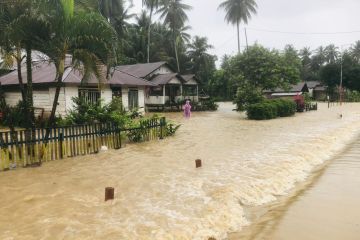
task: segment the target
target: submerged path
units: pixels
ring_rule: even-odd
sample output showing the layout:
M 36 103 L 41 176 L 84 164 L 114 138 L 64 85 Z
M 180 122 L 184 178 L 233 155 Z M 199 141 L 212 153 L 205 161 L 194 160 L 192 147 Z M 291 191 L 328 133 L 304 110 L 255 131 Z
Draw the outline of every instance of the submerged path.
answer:
M 229 239 L 254 240 L 270 239 L 273 240 L 301 240 L 305 239 L 310 240 L 337 240 L 341 239 L 352 240 L 358 240 L 360 235 L 360 208 L 359 204 L 360 194 L 360 137 L 353 145 L 331 161 L 329 166 L 315 174 L 314 180 L 305 186 L 306 188 L 298 194 L 286 200 L 284 205 L 273 209 L 255 224 L 246 229 L 242 233 L 234 234 Z
M 17 239 L 35 240 L 80 239 L 185 239 L 206 239 L 211 236 L 221 239 L 226 237 L 228 232 L 237 231 L 252 221 L 247 215 L 247 208 L 254 206 L 259 206 L 275 201 L 281 196 L 285 195 L 299 182 L 304 181 L 314 168 L 328 159 L 352 141 L 360 127 L 360 104 L 348 104 L 342 107 L 327 109 L 325 104 L 321 104 L 319 111 L 299 114 L 295 117 L 285 118 L 268 121 L 247 121 L 244 115 L 232 111 L 233 105 L 229 103 L 222 103 L 218 112 L 194 113 L 190 120 L 184 120 L 180 113 L 170 114 L 166 116 L 183 124 L 174 138 L 140 144 L 129 145 L 124 148 L 94 155 L 56 161 L 44 164 L 41 168 L 31 169 L 21 169 L 0 173 L 0 239 L 8 240 Z M 104 187 L 115 187 L 115 201 L 104 203 Z M 198 158 L 203 159 L 203 167 L 196 170 L 194 160 Z M 339 118 L 339 113 L 343 113 L 343 119 Z

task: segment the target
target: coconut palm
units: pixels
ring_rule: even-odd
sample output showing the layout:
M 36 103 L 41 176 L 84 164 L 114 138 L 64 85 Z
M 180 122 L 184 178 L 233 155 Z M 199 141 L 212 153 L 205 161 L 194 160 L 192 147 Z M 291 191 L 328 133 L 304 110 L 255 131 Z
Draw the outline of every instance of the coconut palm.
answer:
M 5 45 L 5 50 L 6 54 L 16 60 L 17 64 L 18 77 L 24 105 L 26 106 L 26 113 L 29 120 L 27 123 L 29 123 L 28 127 L 33 127 L 34 123 L 33 100 L 32 73 L 32 53 L 39 45 L 39 39 L 44 39 L 49 33 L 47 22 L 44 19 L 38 7 L 38 1 L 16 0 L 15 1 L 4 3 L 0 5 L 1 19 L 1 24 L 3 33 L 0 41 Z M 27 78 L 26 89 L 24 86 L 21 72 L 23 57 L 22 50 L 25 50 Z
M 360 64 L 360 40 L 356 42 L 350 49 L 350 54 L 353 59 L 358 63 Z
M 208 38 L 204 37 L 195 36 L 193 40 L 189 45 L 188 43 L 188 49 L 189 49 L 187 53 L 188 55 L 191 60 L 193 67 L 192 67 L 194 72 L 197 72 L 200 68 L 201 65 L 207 65 L 208 59 L 214 57 L 208 53 L 208 50 L 212 49 L 213 47 L 212 45 L 208 44 Z
M 178 52 L 178 44 L 181 38 L 185 35 L 181 36 L 181 32 L 185 32 L 183 31 L 186 30 L 185 24 L 188 18 L 186 11 L 193 9 L 190 5 L 183 3 L 183 0 L 164 0 L 161 6 L 158 11 L 160 14 L 160 19 L 164 19 L 164 23 L 171 29 L 172 33 L 172 39 L 174 47 L 177 66 L 178 72 L 180 72 L 180 68 Z
M 42 44 L 40 50 L 48 56 L 50 61 L 56 66 L 56 89 L 51 114 L 49 120 L 49 126 L 52 127 L 55 123 L 55 116 L 60 92 L 62 85 L 62 80 L 65 69 L 70 66 L 82 70 L 85 82 L 92 74 L 99 79 L 106 77 L 101 72 L 101 66 L 108 64 L 114 55 L 113 48 L 113 44 L 116 37 L 116 33 L 109 23 L 100 15 L 93 12 L 89 13 L 81 12 L 74 14 L 74 0 L 54 0 L 50 2 L 46 1 L 46 7 L 48 14 L 48 21 L 50 22 L 52 31 L 49 39 Z M 68 56 L 71 56 L 71 61 L 68 66 L 65 62 Z
M 239 54 L 241 50 L 240 47 L 240 26 L 241 22 L 247 24 L 248 22 L 251 18 L 252 14 L 256 14 L 257 12 L 257 5 L 255 1 L 256 0 L 227 0 L 225 1 L 219 5 L 218 9 L 224 9 L 226 13 L 225 18 L 225 20 L 229 23 L 237 26 L 238 46 L 238 52 Z
M 340 53 L 339 53 L 338 49 L 339 48 L 334 45 L 335 44 L 331 44 L 326 47 L 325 48 L 324 50 L 325 54 L 325 58 L 327 62 L 331 64 L 335 63 L 338 58 Z
M 159 8 L 162 1 L 163 0 L 142 0 L 143 5 L 148 8 L 150 12 L 149 15 L 149 19 L 147 37 L 147 61 L 149 64 L 150 60 L 150 52 L 151 36 L 151 32 L 152 18 L 154 11 L 158 9 Z

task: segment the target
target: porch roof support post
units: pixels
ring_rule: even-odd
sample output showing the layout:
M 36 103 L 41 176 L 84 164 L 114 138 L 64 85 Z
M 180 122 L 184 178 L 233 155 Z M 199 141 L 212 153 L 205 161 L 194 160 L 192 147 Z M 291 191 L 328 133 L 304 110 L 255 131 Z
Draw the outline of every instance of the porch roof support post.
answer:
M 162 101 L 164 106 L 165 104 L 165 98 L 166 90 L 165 92 L 166 85 L 163 85 L 163 100 Z
M 196 87 L 196 91 L 197 101 L 199 101 L 199 86 L 197 83 Z

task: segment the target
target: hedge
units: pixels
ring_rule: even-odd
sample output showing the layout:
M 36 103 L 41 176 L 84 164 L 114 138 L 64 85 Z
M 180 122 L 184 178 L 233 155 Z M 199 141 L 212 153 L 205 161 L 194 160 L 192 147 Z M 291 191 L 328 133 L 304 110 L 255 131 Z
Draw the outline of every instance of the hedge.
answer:
M 296 104 L 293 100 L 277 99 L 275 100 L 270 100 L 264 101 L 260 103 L 252 104 L 247 107 L 247 114 L 249 119 L 256 120 L 260 120 L 273 119 L 279 117 L 287 117 L 292 116 L 295 114 L 296 110 Z

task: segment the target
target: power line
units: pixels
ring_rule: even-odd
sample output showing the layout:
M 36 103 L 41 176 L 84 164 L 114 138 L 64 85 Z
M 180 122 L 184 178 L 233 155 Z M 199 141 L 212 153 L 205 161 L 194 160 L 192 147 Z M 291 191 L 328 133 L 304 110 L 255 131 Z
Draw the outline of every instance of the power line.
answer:
M 281 31 L 264 29 L 250 28 L 246 28 L 249 30 L 260 32 L 265 32 L 274 33 L 285 34 L 302 35 L 332 35 L 349 34 L 360 33 L 360 30 L 353 31 L 335 32 L 297 32 Z

